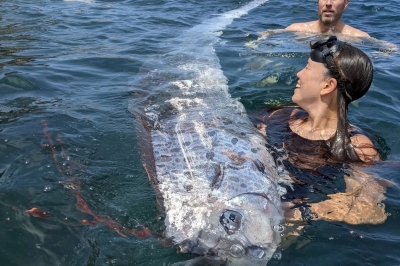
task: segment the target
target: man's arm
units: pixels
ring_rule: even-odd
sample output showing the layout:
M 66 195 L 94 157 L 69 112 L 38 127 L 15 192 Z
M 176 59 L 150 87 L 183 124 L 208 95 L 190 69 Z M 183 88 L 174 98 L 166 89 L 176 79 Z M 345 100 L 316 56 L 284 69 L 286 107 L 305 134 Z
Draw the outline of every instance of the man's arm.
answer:
M 310 22 L 294 23 L 284 29 L 272 29 L 262 32 L 261 31 L 261 36 L 256 40 L 258 41 L 266 39 L 269 35 L 273 34 L 280 33 L 287 31 L 291 31 L 308 32 L 315 32 L 314 28 L 315 22 L 313 21 Z
M 309 32 L 317 33 L 318 31 L 318 29 L 316 27 L 318 21 L 312 21 L 308 22 L 294 23 L 288 26 L 285 30 L 290 31 Z
M 294 23 L 285 28 L 285 30 L 292 31 L 303 31 L 304 25 L 304 23 Z

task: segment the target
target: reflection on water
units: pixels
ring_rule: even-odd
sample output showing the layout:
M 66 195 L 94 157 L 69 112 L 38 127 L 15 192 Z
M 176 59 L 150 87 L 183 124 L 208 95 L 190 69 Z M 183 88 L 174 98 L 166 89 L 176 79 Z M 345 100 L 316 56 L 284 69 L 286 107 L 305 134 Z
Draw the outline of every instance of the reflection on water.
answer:
M 28 49 L 28 42 L 33 41 L 24 28 L 24 26 L 19 23 L 12 22 L 9 24 L 7 24 L 8 21 L 3 19 L 1 23 L 5 23 L 0 28 L 1 43 L 0 50 L 0 70 L 4 68 L 4 66 L 9 65 L 22 65 L 32 61 L 34 57 L 20 55 L 18 54 Z
M 21 56 L 15 55 L 21 51 L 22 50 L 18 50 L 12 47 L 0 47 L 0 57 L 1 55 L 0 64 L 0 69 L 2 69 L 7 65 L 22 65 L 32 61 L 33 59 L 32 57 L 26 56 Z

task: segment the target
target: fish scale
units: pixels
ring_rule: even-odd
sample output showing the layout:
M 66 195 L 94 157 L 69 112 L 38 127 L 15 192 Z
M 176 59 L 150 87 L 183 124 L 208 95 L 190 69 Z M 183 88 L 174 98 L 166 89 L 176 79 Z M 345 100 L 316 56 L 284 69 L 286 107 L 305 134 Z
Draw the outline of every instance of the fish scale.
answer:
M 172 239 L 180 247 L 180 251 L 196 253 L 207 259 L 231 265 L 265 265 L 272 256 L 280 242 L 280 223 L 282 219 L 281 197 L 286 191 L 280 184 L 289 182 L 287 177 L 279 174 L 273 158 L 266 148 L 266 140 L 257 130 L 247 116 L 243 105 L 236 99 L 232 99 L 228 90 L 227 80 L 223 73 L 213 46 L 218 40 L 219 31 L 228 25 L 233 19 L 241 16 L 267 0 L 251 2 L 244 6 L 211 19 L 191 29 L 174 42 L 175 46 L 163 59 L 158 69 L 151 72 L 147 77 L 158 82 L 143 82 L 157 85 L 151 90 L 159 93 L 149 96 L 144 114 L 131 110 L 140 117 L 146 116 L 153 152 L 151 162 L 145 162 L 147 166 L 153 166 L 152 172 L 156 173 L 156 188 L 162 198 L 161 202 L 165 215 L 165 236 Z

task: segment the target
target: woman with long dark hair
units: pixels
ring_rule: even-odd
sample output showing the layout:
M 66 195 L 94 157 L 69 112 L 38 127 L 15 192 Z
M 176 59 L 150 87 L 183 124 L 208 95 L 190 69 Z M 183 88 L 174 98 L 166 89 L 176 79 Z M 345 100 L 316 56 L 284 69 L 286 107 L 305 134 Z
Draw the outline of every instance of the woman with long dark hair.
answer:
M 312 43 L 310 57 L 305 68 L 297 73 L 298 81 L 291 100 L 297 104 L 298 108 L 282 108 L 275 111 L 261 121 L 263 126 L 259 128 L 267 137 L 270 149 L 278 163 L 284 166 L 294 182 L 294 190 L 289 189 L 288 198 L 291 207 L 288 211 L 288 219 L 322 219 L 336 221 L 343 221 L 353 224 L 366 223 L 377 224 L 385 221 L 384 206 L 381 202 L 384 198 L 383 194 L 386 189 L 368 175 L 360 171 L 357 165 L 369 165 L 380 159 L 378 152 L 371 140 L 356 127 L 348 123 L 348 104 L 360 98 L 368 91 L 373 79 L 373 69 L 372 62 L 364 52 L 346 43 L 339 41 L 334 35 L 324 39 Z M 336 187 L 341 181 L 344 192 L 339 193 Z M 311 196 L 310 192 L 320 192 Z M 344 163 L 352 166 L 345 168 Z M 350 170 L 352 175 L 347 175 Z

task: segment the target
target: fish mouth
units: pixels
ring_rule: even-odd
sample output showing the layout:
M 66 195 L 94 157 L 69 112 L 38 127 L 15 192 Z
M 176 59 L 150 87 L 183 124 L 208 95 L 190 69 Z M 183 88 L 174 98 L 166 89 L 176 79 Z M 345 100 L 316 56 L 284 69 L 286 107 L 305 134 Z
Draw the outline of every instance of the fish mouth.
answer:
M 209 260 L 215 260 L 224 261 L 223 265 L 236 266 L 248 265 L 257 266 L 265 266 L 268 262 L 274 256 L 276 249 L 274 248 L 272 252 L 271 249 L 255 246 L 244 246 L 238 243 L 231 244 L 231 246 L 224 250 L 220 250 L 218 254 L 212 257 L 208 256 L 204 256 Z
M 230 265 L 234 266 L 245 265 L 265 265 L 273 256 L 280 243 L 280 236 L 284 228 L 280 223 L 283 218 L 278 208 L 268 196 L 262 193 L 245 193 L 234 197 L 229 200 L 224 209 L 215 209 L 211 215 L 210 222 L 211 226 L 202 230 L 197 237 L 178 244 L 179 250 L 183 253 L 188 252 L 198 254 L 212 263 L 212 265 L 222 262 L 221 265 Z
M 228 199 L 219 207 L 213 209 L 207 216 L 207 225 L 195 236 L 178 244 L 180 253 L 192 253 L 197 254 L 211 262 L 212 265 L 222 262 L 221 265 L 230 265 L 234 266 L 245 265 L 261 265 L 265 266 L 273 256 L 280 243 L 282 230 L 285 228 L 280 224 L 283 218 L 280 208 L 280 197 L 275 200 L 275 196 L 265 194 L 261 192 L 249 192 L 240 194 Z
M 269 258 L 266 258 L 267 252 L 267 250 L 263 248 L 255 246 L 244 247 L 243 245 L 236 243 L 230 246 L 228 250 L 228 254 L 233 258 L 238 259 L 246 257 L 247 260 L 258 260 L 262 261 L 269 260 Z
M 246 246 L 241 243 L 237 241 L 228 242 L 225 240 L 221 239 L 220 243 L 215 247 L 208 250 L 203 254 L 200 253 L 205 251 L 202 247 L 196 243 L 192 241 L 184 241 L 178 245 L 178 252 L 181 253 L 188 253 L 188 252 L 197 254 L 202 255 L 205 260 L 212 263 L 212 265 L 227 265 L 236 266 L 245 265 L 264 266 L 269 261 L 273 254 L 268 248 L 264 248 L 256 246 Z

